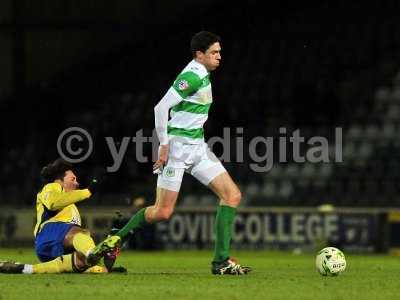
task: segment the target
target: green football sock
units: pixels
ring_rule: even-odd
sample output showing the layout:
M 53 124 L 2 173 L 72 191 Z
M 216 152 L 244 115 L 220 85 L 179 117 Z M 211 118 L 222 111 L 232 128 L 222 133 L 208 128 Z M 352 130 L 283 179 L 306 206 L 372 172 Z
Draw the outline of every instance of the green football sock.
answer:
M 218 263 L 223 261 L 229 258 L 229 254 L 231 237 L 233 221 L 236 213 L 236 208 L 220 205 L 217 210 L 216 219 L 214 227 L 216 239 L 215 240 L 215 244 L 214 257 L 213 262 Z
M 118 231 L 115 235 L 119 236 L 122 239 L 128 235 L 131 231 L 135 231 L 142 228 L 147 224 L 148 224 L 145 218 L 145 212 L 146 208 L 143 208 L 137 212 L 128 222 L 123 228 Z

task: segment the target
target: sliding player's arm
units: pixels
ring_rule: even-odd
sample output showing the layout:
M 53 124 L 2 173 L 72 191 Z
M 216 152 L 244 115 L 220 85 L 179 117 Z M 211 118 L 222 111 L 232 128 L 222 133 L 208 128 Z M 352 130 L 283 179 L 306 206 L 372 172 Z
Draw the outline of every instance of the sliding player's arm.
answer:
M 87 189 L 68 191 L 70 192 L 63 192 L 60 184 L 56 183 L 53 183 L 46 185 L 41 193 L 42 193 L 41 202 L 50 210 L 59 210 L 67 206 L 84 200 L 90 197 L 91 195 L 90 191 Z

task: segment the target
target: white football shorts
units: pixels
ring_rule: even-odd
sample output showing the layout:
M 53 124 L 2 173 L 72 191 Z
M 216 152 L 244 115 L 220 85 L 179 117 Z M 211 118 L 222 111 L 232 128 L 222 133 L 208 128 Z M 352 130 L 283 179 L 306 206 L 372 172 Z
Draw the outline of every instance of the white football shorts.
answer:
M 222 164 L 205 142 L 200 144 L 189 144 L 178 141 L 169 141 L 169 147 L 168 160 L 162 171 L 162 173 L 158 175 L 157 186 L 166 189 L 179 192 L 183 177 L 185 172 L 189 173 L 206 186 L 215 178 L 226 171 Z

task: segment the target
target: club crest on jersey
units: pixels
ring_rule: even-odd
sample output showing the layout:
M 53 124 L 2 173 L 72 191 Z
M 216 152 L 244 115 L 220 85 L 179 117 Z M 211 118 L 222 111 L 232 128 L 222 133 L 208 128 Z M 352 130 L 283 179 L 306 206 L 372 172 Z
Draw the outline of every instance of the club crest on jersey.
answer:
M 77 216 L 73 216 L 71 222 L 73 224 L 79 225 L 79 226 L 81 225 L 81 221 L 79 217 Z
M 189 86 L 188 82 L 185 80 L 181 80 L 178 82 L 178 86 L 179 90 L 184 90 L 188 88 Z

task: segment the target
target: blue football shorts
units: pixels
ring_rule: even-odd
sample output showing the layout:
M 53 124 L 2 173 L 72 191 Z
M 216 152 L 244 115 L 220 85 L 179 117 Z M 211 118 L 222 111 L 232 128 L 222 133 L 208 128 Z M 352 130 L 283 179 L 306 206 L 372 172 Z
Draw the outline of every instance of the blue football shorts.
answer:
M 35 247 L 36 253 L 38 257 L 41 262 L 46 262 L 54 259 L 65 254 L 69 254 L 65 251 L 63 243 L 65 236 L 69 231 L 71 227 L 76 226 L 75 224 L 72 224 L 60 222 L 52 222 L 45 225 L 36 237 L 35 243 Z

